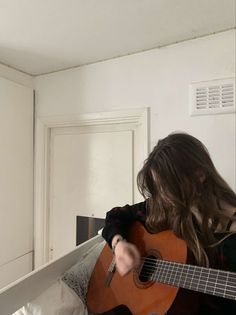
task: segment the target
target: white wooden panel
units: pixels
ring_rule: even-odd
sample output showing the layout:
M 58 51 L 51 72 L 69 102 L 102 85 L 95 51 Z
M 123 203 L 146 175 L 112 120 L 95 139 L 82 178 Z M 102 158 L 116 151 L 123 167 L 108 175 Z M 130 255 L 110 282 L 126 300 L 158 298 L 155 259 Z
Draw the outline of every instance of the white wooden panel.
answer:
M 132 203 L 133 199 L 133 131 L 106 132 L 81 134 L 79 127 L 76 134 L 58 134 L 53 137 L 51 149 L 51 179 L 50 232 L 50 244 L 54 258 L 63 253 L 72 249 L 76 243 L 76 215 L 93 216 L 100 218 L 104 218 L 107 211 L 116 205 L 123 205 L 127 203 Z
M 31 252 L 24 255 L 0 267 L 0 288 L 2 288 L 12 282 L 15 281 L 25 275 L 32 271 L 32 252 Z
M 1 150 L 0 157 L 0 163 L 1 167 L 0 176 L 0 192 L 1 196 L 0 201 L 0 266 L 21 256 L 32 251 L 33 247 L 33 90 L 29 88 L 10 81 L 0 77 L 0 146 Z

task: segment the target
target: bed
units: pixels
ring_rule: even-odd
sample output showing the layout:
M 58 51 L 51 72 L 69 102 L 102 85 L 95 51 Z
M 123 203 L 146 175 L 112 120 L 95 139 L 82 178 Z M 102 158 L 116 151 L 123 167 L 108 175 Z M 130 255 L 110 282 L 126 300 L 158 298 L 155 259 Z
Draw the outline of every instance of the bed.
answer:
M 0 290 L 0 311 L 1 315 L 52 315 L 57 314 L 74 315 L 87 314 L 86 308 L 83 302 L 85 295 L 86 287 L 88 278 L 101 251 L 105 243 L 101 236 L 98 235 L 85 242 L 72 251 L 58 259 L 50 262 L 36 270 L 12 283 L 6 287 Z M 83 280 L 81 275 L 86 275 Z M 55 311 L 52 307 L 57 308 Z M 67 307 L 67 302 L 70 306 Z

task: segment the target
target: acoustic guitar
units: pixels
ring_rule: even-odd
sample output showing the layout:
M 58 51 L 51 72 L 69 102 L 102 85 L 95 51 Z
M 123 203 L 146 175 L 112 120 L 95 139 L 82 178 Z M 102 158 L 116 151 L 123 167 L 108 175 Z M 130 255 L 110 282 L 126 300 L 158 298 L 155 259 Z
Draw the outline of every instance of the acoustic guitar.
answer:
M 185 242 L 177 237 L 170 231 L 166 231 L 156 234 L 149 234 L 141 224 L 136 222 L 131 227 L 128 240 L 136 245 L 140 252 L 142 258 L 140 266 L 136 268 L 127 275 L 122 278 L 115 270 L 111 250 L 108 245 L 105 246 L 97 261 L 90 280 L 87 296 L 87 304 L 89 311 L 95 314 L 122 314 L 147 315 L 151 314 L 160 315 L 164 315 L 170 308 L 176 297 L 179 288 L 183 288 L 229 299 L 236 300 L 236 273 L 232 272 L 202 267 L 186 264 L 187 258 L 187 248 Z M 120 307 L 121 311 L 117 311 Z

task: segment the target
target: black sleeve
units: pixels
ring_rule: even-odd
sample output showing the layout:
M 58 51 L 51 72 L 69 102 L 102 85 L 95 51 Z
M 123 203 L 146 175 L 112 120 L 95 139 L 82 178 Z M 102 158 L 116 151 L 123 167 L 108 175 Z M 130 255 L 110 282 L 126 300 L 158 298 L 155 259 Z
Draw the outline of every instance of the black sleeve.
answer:
M 102 236 L 111 247 L 111 242 L 114 235 L 119 234 L 123 236 L 125 239 L 127 236 L 128 228 L 131 223 L 135 221 L 140 221 L 141 223 L 145 223 L 146 215 L 146 201 L 140 203 L 132 205 L 126 205 L 123 207 L 116 207 L 106 213 L 105 226 L 102 232 Z

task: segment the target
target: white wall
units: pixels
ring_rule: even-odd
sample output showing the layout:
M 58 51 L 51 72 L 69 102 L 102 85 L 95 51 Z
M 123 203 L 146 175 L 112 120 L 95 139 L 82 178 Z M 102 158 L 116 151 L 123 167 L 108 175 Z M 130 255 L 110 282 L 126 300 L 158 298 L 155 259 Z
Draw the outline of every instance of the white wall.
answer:
M 217 168 L 230 184 L 235 188 L 235 115 L 231 114 L 190 117 L 188 111 L 189 84 L 194 81 L 200 81 L 235 76 L 235 29 L 213 35 L 180 43 L 165 47 L 107 61 L 46 75 L 39 76 L 34 79 L 34 85 L 36 92 L 36 115 L 41 116 L 71 114 L 79 114 L 83 113 L 109 111 L 118 109 L 147 107 L 151 107 L 151 148 L 158 139 L 164 137 L 169 133 L 176 130 L 186 131 L 197 137 L 205 143 L 211 154 Z

